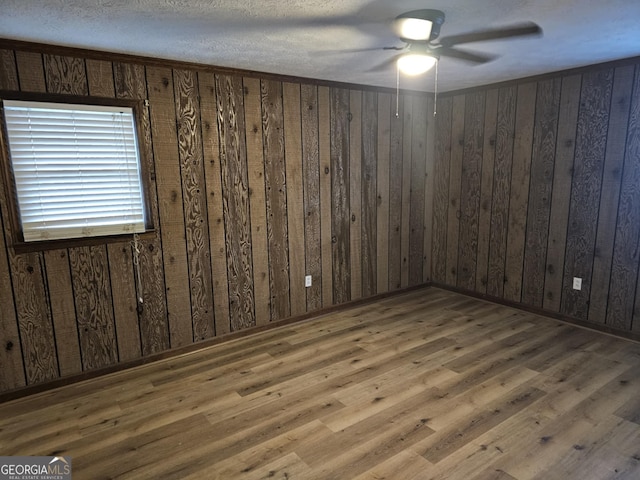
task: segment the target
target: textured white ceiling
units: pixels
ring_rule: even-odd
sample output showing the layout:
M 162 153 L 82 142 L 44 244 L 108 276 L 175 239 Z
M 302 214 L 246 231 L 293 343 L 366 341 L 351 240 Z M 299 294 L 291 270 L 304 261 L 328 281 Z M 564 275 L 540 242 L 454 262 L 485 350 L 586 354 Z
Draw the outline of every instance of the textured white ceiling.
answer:
M 420 8 L 442 9 L 447 17 L 440 36 L 528 21 L 537 22 L 544 30 L 544 37 L 494 41 L 464 45 L 470 50 L 499 54 L 499 58 L 485 65 L 474 66 L 447 58 L 440 60 L 439 89 L 443 91 L 464 88 L 622 58 L 640 55 L 640 0 L 263 0 L 0 0 L 0 37 L 14 39 L 187 61 L 219 66 L 367 85 L 395 87 L 395 71 L 372 72 L 368 70 L 393 55 L 391 51 L 345 52 L 340 50 L 402 45 L 391 32 L 390 23 L 397 14 Z M 430 72 L 417 79 L 402 78 L 402 87 L 433 91 L 434 72 Z

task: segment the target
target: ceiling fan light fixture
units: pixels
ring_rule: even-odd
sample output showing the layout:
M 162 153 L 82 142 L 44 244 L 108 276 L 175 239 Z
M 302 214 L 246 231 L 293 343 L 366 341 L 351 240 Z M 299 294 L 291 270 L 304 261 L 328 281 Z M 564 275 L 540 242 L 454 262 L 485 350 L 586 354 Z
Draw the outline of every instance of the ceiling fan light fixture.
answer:
M 445 15 L 441 10 L 424 9 L 407 12 L 397 16 L 394 21 L 394 27 L 397 35 L 404 41 L 408 43 L 417 41 L 424 42 L 434 41 L 439 35 L 440 29 L 445 19 Z
M 411 18 L 399 18 L 397 22 L 398 35 L 402 38 L 417 41 L 426 41 L 430 39 L 433 22 L 427 19 Z
M 426 54 L 409 53 L 401 56 L 397 61 L 397 65 L 400 71 L 405 74 L 411 76 L 421 75 L 431 69 L 436 63 L 437 59 L 433 56 Z

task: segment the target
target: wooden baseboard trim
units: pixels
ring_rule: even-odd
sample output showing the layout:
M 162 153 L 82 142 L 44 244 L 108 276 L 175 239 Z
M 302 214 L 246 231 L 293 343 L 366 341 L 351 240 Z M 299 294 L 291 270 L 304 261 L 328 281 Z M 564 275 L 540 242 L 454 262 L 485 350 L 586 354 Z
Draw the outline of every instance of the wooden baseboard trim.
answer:
M 390 297 L 397 296 L 413 291 L 429 287 L 430 283 L 423 284 L 383 293 L 333 306 L 272 322 L 266 325 L 251 327 L 241 331 L 230 333 L 185 346 L 171 349 L 144 357 L 103 368 L 74 375 L 39 384 L 23 387 L 6 392 L 0 393 L 0 404 L 14 400 L 45 392 L 68 385 L 97 378 L 106 375 L 116 373 L 133 368 L 190 353 L 233 340 L 281 327 L 330 314 Z
M 640 342 L 640 333 L 622 331 L 605 325 L 589 323 L 572 317 L 540 308 L 530 306 L 496 297 L 489 295 L 471 291 L 448 285 L 432 282 L 430 286 L 472 297 L 539 315 L 548 317 L 583 328 L 596 331 L 636 342 Z

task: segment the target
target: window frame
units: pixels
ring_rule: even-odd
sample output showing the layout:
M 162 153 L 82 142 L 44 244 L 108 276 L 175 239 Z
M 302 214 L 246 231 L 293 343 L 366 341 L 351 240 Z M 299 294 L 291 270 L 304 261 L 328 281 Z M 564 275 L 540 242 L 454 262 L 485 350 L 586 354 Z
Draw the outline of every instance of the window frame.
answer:
M 150 198 L 152 187 L 152 174 L 147 152 L 144 144 L 146 137 L 142 122 L 143 110 L 146 106 L 143 100 L 120 99 L 104 97 L 95 97 L 71 95 L 30 93 L 0 90 L 0 160 L 2 164 L 0 170 L 5 187 L 6 213 L 8 217 L 4 219 L 6 242 L 18 252 L 38 251 L 79 246 L 86 246 L 110 243 L 133 237 L 134 233 L 125 233 L 110 235 L 28 241 L 24 241 L 16 184 L 10 152 L 3 100 L 16 100 L 38 102 L 61 103 L 73 105 L 127 107 L 132 109 L 136 132 L 145 224 L 145 230 L 137 235 L 146 236 L 154 232 L 154 228 Z

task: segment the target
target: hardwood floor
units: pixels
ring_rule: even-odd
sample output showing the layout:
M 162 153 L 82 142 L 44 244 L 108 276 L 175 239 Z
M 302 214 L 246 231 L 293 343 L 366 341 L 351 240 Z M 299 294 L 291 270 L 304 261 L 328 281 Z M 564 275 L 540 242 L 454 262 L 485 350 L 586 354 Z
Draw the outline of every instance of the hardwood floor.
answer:
M 638 344 L 431 287 L 214 346 L 201 351 L 0 405 L 0 455 L 71 455 L 74 479 L 139 478 L 184 479 L 518 479 L 640 479 L 640 344 Z

